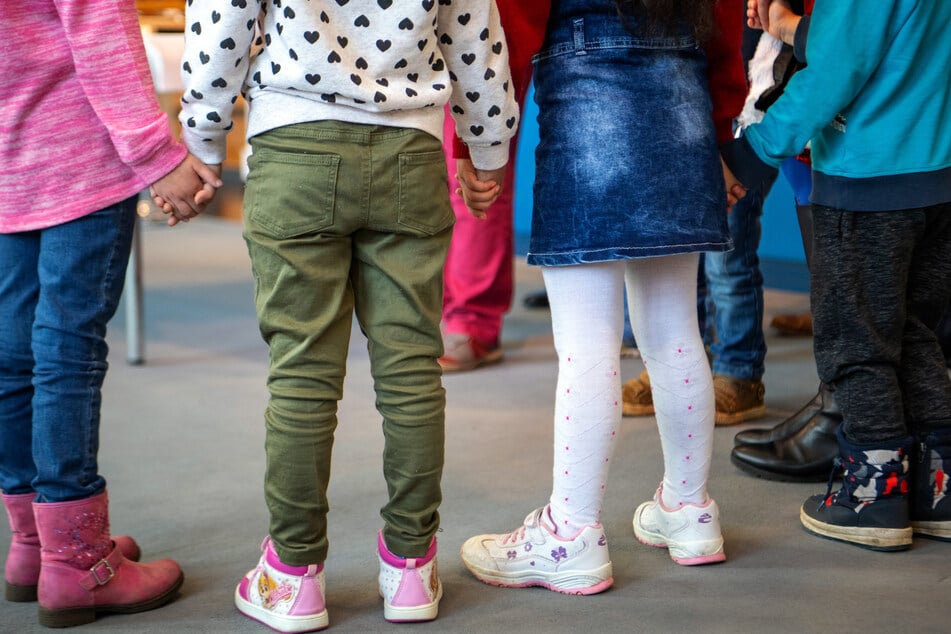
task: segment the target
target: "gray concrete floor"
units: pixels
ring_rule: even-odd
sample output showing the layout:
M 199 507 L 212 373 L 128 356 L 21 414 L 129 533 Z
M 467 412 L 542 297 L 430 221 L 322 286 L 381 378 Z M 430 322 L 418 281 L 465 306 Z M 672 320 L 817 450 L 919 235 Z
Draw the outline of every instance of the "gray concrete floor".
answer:
M 382 433 L 375 410 L 364 338 L 354 330 L 345 396 L 340 406 L 331 488 L 327 596 L 332 632 L 790 632 L 951 631 L 951 544 L 916 539 L 910 552 L 877 553 L 813 537 L 800 528 L 797 510 L 807 496 L 824 490 L 826 485 L 774 483 L 751 478 L 734 469 L 728 458 L 736 428 L 717 429 L 710 491 L 720 505 L 728 560 L 720 565 L 691 568 L 675 565 L 664 551 L 640 545 L 631 534 L 631 515 L 637 504 L 651 496 L 662 473 L 659 445 L 654 418 L 624 418 L 603 515 L 614 566 L 615 584 L 607 593 L 588 597 L 565 596 L 540 589 L 500 589 L 480 583 L 466 572 L 457 551 L 471 534 L 513 530 L 527 513 L 547 500 L 551 479 L 552 401 L 557 369 L 547 311 L 523 309 L 520 297 L 542 286 L 539 270 L 517 262 L 515 303 L 504 330 L 505 361 L 501 365 L 444 378 L 448 395 L 447 447 L 439 565 L 446 591 L 437 622 L 399 626 L 385 623 L 376 588 L 375 536 L 386 489 L 381 474 Z M 145 633 L 172 632 L 248 633 L 269 631 L 237 613 L 231 601 L 235 583 L 256 562 L 267 525 L 262 493 L 266 350 L 257 332 L 247 254 L 236 222 L 205 217 L 173 229 L 147 221 L 143 227 L 146 345 L 144 366 L 127 365 L 124 317 L 121 310 L 110 330 L 111 366 L 104 390 L 101 469 L 108 480 L 113 532 L 135 535 L 147 559 L 173 557 L 184 567 L 186 578 L 180 597 L 165 608 L 137 615 L 105 617 L 76 631 Z M 768 413 L 757 425 L 771 426 L 813 397 L 817 384 L 810 340 L 770 336 L 766 377 Z M 35 605 L 0 602 L 0 632 L 37 632 Z M 808 298 L 801 293 L 767 292 L 767 321 L 775 313 L 808 309 Z M 638 359 L 624 359 L 625 376 L 635 376 L 643 367 Z M 0 543 L 8 543 L 9 530 L 0 525 Z

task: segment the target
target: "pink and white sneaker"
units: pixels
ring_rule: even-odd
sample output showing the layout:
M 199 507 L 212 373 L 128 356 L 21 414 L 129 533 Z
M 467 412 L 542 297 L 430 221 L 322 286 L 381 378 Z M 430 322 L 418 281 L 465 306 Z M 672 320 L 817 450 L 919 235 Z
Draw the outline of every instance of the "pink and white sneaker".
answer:
M 381 530 L 378 534 L 378 552 L 380 564 L 379 583 L 379 592 L 384 602 L 384 616 L 386 620 L 393 622 L 433 621 L 438 615 L 438 605 L 442 595 L 442 585 L 439 578 L 436 558 L 437 548 L 436 539 L 434 538 L 424 558 L 403 558 L 393 554 L 387 549 Z
M 642 543 L 656 547 L 667 548 L 670 556 L 676 563 L 688 566 L 723 562 L 725 558 L 717 504 L 711 497 L 703 504 L 686 504 L 677 509 L 668 509 L 662 503 L 662 486 L 656 492 L 652 501 L 642 503 L 636 510 L 633 519 L 633 528 L 636 538 Z
M 323 564 L 304 566 L 289 566 L 280 561 L 268 536 L 262 544 L 262 555 L 257 566 L 244 576 L 235 591 L 234 599 L 237 609 L 243 614 L 279 632 L 288 633 L 309 632 L 325 629 L 329 624 L 328 614 L 325 605 L 325 588 Z
M 519 587 L 540 586 L 559 593 L 585 595 L 598 593 L 608 589 L 613 583 L 613 573 L 604 531 L 601 524 L 586 526 L 572 536 L 557 535 L 547 505 L 528 514 L 522 526 L 507 534 L 489 534 L 472 537 L 463 544 L 461 553 L 464 564 L 480 580 L 489 584 L 504 587 Z

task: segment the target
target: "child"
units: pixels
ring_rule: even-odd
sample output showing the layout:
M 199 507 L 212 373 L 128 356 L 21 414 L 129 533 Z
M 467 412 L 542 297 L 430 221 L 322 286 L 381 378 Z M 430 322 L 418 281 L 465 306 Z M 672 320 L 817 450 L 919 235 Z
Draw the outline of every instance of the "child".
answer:
M 651 374 L 665 464 L 664 478 L 654 497 L 637 508 L 632 525 L 640 541 L 669 548 L 672 559 L 687 566 L 724 560 L 717 505 L 706 491 L 715 418 L 711 375 L 697 323 L 696 289 L 699 251 L 730 249 L 722 168 L 717 149 L 717 136 L 726 140 L 745 93 L 740 44 L 739 3 L 707 2 L 642 3 L 607 0 L 562 0 L 554 3 L 544 47 L 536 57 L 535 78 L 540 130 L 529 263 L 541 265 L 550 303 L 559 370 L 555 407 L 553 487 L 548 504 L 527 515 L 523 525 L 511 533 L 473 536 L 462 547 L 463 562 L 483 582 L 509 587 L 540 586 L 563 593 L 590 594 L 606 590 L 614 581 L 605 533 L 599 518 L 621 414 L 619 353 L 623 326 L 623 294 L 626 283 L 636 340 Z M 697 42 L 715 29 L 720 35 L 707 56 Z M 716 108 L 711 108 L 711 90 L 718 96 Z M 707 80 L 708 58 L 713 77 Z
M 514 286 L 513 266 L 514 250 L 513 208 L 515 180 L 515 158 L 518 134 L 511 143 L 504 186 L 497 200 L 481 217 L 473 216 L 454 186 L 450 194 L 456 220 L 444 272 L 443 338 L 445 353 L 439 361 L 445 372 L 470 370 L 502 360 L 500 340 L 503 318 L 511 305 Z M 544 35 L 550 0 L 499 0 L 500 21 L 506 33 L 514 95 L 522 108 L 531 83 L 531 57 L 539 48 Z M 457 173 L 456 159 L 468 158 L 467 148 L 454 133 L 454 121 L 447 115 L 444 144 L 450 174 Z
M 184 62 L 183 137 L 189 148 L 209 164 L 223 161 L 233 102 L 242 90 L 249 104 L 248 133 L 252 147 L 245 199 L 245 237 L 251 257 L 260 330 L 270 349 L 269 402 L 265 415 L 267 463 L 265 494 L 271 524 L 259 564 L 237 586 L 234 602 L 242 613 L 280 631 L 308 631 L 328 626 L 322 567 L 327 556 L 327 490 L 337 402 L 341 397 L 353 313 L 368 337 L 371 366 L 386 444 L 383 469 L 389 492 L 377 541 L 385 619 L 393 621 L 434 620 L 442 592 L 435 561 L 443 451 L 445 398 L 438 359 L 442 352 L 439 321 L 442 298 L 442 271 L 453 223 L 441 137 L 445 104 L 450 103 L 480 181 L 501 184 L 517 117 L 504 42 L 494 2 L 392 2 L 388 0 L 245 2 L 210 0 L 188 6 Z M 482 210 L 497 196 L 497 186 L 470 202 Z M 256 47 L 255 23 L 261 35 Z
M 165 199 L 171 225 L 200 213 L 221 180 L 173 140 L 168 121 L 156 102 L 134 5 L 110 0 L 40 1 L 4 7 L 6 35 L 0 43 L 0 75 L 6 88 L 0 111 L 0 265 L 0 485 L 13 536 L 5 567 L 6 597 L 13 601 L 39 601 L 39 623 L 55 628 L 92 622 L 100 612 L 134 612 L 155 608 L 171 600 L 184 579 L 177 563 L 168 559 L 138 565 L 138 546 L 130 537 L 110 537 L 106 480 L 97 472 L 101 389 L 107 366 L 106 327 L 119 301 L 131 244 L 139 192 L 150 185 Z
M 946 124 L 951 114 L 951 42 L 945 30 L 951 19 L 950 3 L 891 0 L 874 3 L 817 1 L 808 29 L 796 28 L 797 49 L 804 39 L 808 66 L 798 72 L 759 124 L 752 125 L 727 151 L 727 159 L 745 185 L 754 185 L 811 140 L 814 233 L 811 296 L 818 377 L 832 388 L 843 419 L 836 433 L 844 472 L 841 488 L 806 500 L 799 515 L 806 529 L 818 535 L 876 550 L 909 549 L 914 533 L 951 541 L 951 500 L 947 475 L 951 464 L 951 386 L 935 331 L 951 300 L 951 135 Z M 751 25 L 759 24 L 772 32 L 779 26 L 792 23 L 785 4 L 765 1 L 750 4 Z

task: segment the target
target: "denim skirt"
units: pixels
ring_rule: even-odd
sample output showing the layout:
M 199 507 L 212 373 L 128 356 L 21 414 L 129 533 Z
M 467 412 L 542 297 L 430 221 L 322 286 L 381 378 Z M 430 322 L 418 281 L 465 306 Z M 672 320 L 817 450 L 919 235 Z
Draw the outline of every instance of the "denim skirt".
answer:
M 687 31 L 663 33 L 619 18 L 612 0 L 564 0 L 554 2 L 545 44 L 534 60 L 540 142 L 537 148 L 529 264 L 553 266 L 692 252 L 731 250 L 732 246 L 726 219 L 726 194 L 714 128 L 706 72 L 706 55 Z

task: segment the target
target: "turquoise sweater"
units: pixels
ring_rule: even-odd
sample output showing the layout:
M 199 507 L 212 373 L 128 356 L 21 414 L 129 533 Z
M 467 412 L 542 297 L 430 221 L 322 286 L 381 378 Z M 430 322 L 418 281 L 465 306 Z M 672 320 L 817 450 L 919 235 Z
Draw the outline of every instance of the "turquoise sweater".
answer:
M 951 201 L 951 0 L 817 0 L 809 29 L 806 50 L 808 66 L 793 77 L 781 98 L 771 106 L 762 122 L 745 129 L 745 143 L 764 162 L 776 168 L 785 158 L 798 154 L 811 139 L 814 176 L 812 202 L 839 209 L 877 211 L 916 208 Z

